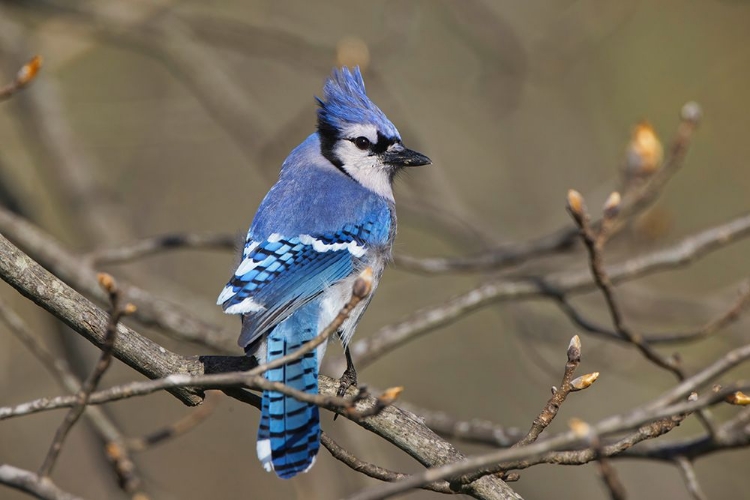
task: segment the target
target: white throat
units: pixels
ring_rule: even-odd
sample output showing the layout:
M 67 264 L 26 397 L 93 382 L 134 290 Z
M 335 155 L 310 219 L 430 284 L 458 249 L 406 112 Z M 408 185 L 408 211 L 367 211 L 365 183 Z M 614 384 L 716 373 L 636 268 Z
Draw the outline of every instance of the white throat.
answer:
M 391 183 L 390 167 L 382 163 L 381 159 L 367 150 L 361 150 L 349 139 L 340 139 L 335 146 L 333 153 L 342 164 L 342 169 L 365 188 L 390 201 L 394 201 Z M 376 127 L 367 123 L 366 125 L 354 125 L 346 129 L 342 135 L 349 138 L 355 138 L 361 136 L 366 138 L 374 145 L 378 138 Z

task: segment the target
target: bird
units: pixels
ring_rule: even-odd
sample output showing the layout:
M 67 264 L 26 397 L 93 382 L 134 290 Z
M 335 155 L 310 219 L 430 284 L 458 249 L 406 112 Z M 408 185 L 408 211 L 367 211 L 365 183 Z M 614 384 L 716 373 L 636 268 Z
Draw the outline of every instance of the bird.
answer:
M 360 68 L 335 68 L 323 86 L 323 98 L 317 98 L 317 130 L 296 147 L 282 163 L 278 180 L 263 199 L 250 226 L 239 263 L 217 300 L 227 314 L 241 315 L 242 324 L 238 344 L 259 363 L 270 362 L 293 352 L 315 337 L 331 323 L 351 297 L 353 285 L 360 273 L 368 268 L 372 273 L 372 291 L 376 288 L 391 254 L 397 223 L 393 190 L 394 176 L 404 168 L 431 164 L 427 156 L 405 147 L 397 128 L 368 97 Z M 257 436 L 256 451 L 264 469 L 286 480 L 313 467 L 320 444 L 320 424 L 318 407 L 275 391 L 265 390 L 262 395 L 261 416 Z M 281 367 L 265 371 L 265 378 L 311 394 L 318 393 L 318 375 L 327 342 Z M 342 396 L 350 385 L 356 385 L 356 372 L 347 346 L 372 296 L 368 297 L 357 305 L 337 331 L 345 350 L 347 365 L 338 391 Z

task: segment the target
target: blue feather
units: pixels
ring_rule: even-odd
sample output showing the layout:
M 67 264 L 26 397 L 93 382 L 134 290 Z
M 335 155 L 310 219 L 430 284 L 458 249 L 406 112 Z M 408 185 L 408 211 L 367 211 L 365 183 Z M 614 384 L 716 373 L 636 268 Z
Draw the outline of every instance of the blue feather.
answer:
M 275 235 L 260 243 L 250 240 L 246 244 L 245 257 L 217 301 L 227 312 L 246 314 L 245 326 L 238 342 L 241 347 L 246 347 L 258 338 L 332 285 L 352 274 L 366 253 L 365 246 L 388 237 L 390 221 L 386 224 L 378 224 L 377 216 L 357 224 L 347 224 L 336 232 L 313 236 L 301 235 L 290 237 Z M 315 245 L 324 250 L 316 250 Z
M 374 124 L 385 137 L 399 137 L 398 130 L 378 107 L 367 97 L 364 82 L 359 67 L 350 70 L 346 67 L 334 70 L 324 87 L 324 99 L 317 99 L 320 106 L 318 113 L 319 127 L 341 130 L 348 124 Z
M 389 257 L 396 228 L 395 208 L 391 184 L 397 168 L 425 164 L 429 159 L 404 147 L 396 128 L 367 96 L 360 68 L 335 70 L 325 84 L 318 114 L 318 129 L 290 153 L 282 165 L 279 179 L 262 201 L 248 232 L 241 262 L 217 299 L 226 313 L 242 315 L 242 331 L 238 343 L 263 364 L 295 351 L 330 323 L 349 298 L 354 277 L 366 267 L 373 268 L 373 290 Z M 257 448 L 257 453 L 265 468 L 285 479 L 311 468 L 319 448 L 320 430 L 318 407 L 266 390 L 263 394 Z M 266 371 L 265 377 L 311 394 L 316 393 L 319 364 L 325 348 L 325 343 L 317 350 L 283 366 Z M 348 342 L 369 300 L 365 300 L 342 324 L 338 333 L 344 343 Z
M 311 467 L 318 452 L 320 436 L 319 411 L 316 405 L 298 401 L 292 397 L 273 391 L 263 391 L 261 422 L 258 431 L 258 452 L 265 468 L 275 470 L 279 477 L 290 478 L 300 472 L 304 472 Z M 317 310 L 318 304 L 312 303 L 269 333 L 267 340 L 267 361 L 271 361 L 295 351 L 304 343 L 312 339 L 318 333 L 310 328 Z M 266 372 L 265 376 L 268 380 L 281 382 L 290 387 L 312 394 L 318 393 L 317 383 L 318 365 L 316 350 L 305 354 L 302 358 Z

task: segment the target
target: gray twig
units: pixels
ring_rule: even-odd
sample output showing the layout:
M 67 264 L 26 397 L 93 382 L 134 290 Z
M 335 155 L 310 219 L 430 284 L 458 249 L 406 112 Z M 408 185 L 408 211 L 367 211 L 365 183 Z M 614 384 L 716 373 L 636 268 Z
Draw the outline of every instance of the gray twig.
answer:
M 198 234 L 194 233 L 172 233 L 142 239 L 129 244 L 111 248 L 96 250 L 83 257 L 95 266 L 106 264 L 121 264 L 169 250 L 180 249 L 212 249 L 235 250 L 238 244 L 238 239 L 236 235 L 221 233 Z
M 392 482 L 409 477 L 409 475 L 389 470 L 370 463 L 364 462 L 340 446 L 331 438 L 325 433 L 321 433 L 321 444 L 330 452 L 332 456 L 346 465 L 355 471 L 376 479 L 383 481 Z M 447 494 L 453 494 L 461 492 L 453 490 L 448 482 L 443 481 L 422 486 L 422 489 Z
M 505 427 L 487 420 L 475 419 L 462 420 L 454 417 L 442 411 L 436 411 L 416 406 L 410 403 L 403 401 L 398 404 L 401 409 L 417 415 L 424 423 L 428 427 L 443 437 L 452 438 L 471 443 L 483 444 L 503 448 L 512 446 L 527 434 L 521 429 L 514 427 Z
M 122 489 L 128 493 L 134 493 L 140 490 L 141 480 L 134 463 L 124 444 L 124 438 L 118 428 L 100 408 L 88 406 L 83 414 L 105 443 L 106 452 L 118 477 Z M 0 319 L 55 378 L 61 386 L 72 392 L 79 391 L 81 383 L 64 360 L 52 354 L 43 343 L 30 332 L 24 321 L 0 299 Z
M 220 394 L 211 392 L 207 395 L 202 405 L 193 410 L 184 417 L 168 425 L 149 433 L 149 434 L 135 438 L 129 438 L 124 441 L 126 449 L 135 452 L 143 452 L 185 434 L 203 422 L 212 415 L 220 400 Z
M 120 293 L 112 277 L 101 273 L 99 281 L 109 295 L 111 303 L 110 318 L 105 331 L 99 359 L 90 375 L 83 383 L 75 396 L 75 402 L 58 429 L 43 463 L 38 472 L 39 476 L 43 478 L 49 477 L 69 432 L 85 410 L 91 395 L 111 363 L 114 344 L 117 333 L 117 326 L 122 316 L 131 312 L 134 306 L 128 305 L 122 307 L 120 301 Z
M 737 299 L 723 312 L 703 325 L 693 330 L 668 333 L 641 333 L 644 343 L 652 345 L 686 343 L 701 340 L 720 332 L 739 319 L 742 313 L 750 303 L 750 281 L 746 280 L 739 286 Z M 587 318 L 573 306 L 568 298 L 563 294 L 557 295 L 554 291 L 550 291 L 551 296 L 555 299 L 557 304 L 573 323 L 586 332 L 600 335 L 608 339 L 629 342 L 624 339 L 614 330 L 595 323 Z
M 29 494 L 43 500 L 82 500 L 81 498 L 62 490 L 58 487 L 48 478 L 40 476 L 32 472 L 6 464 L 0 464 L 0 483 L 10 487 Z
M 386 326 L 371 336 L 353 343 L 350 348 L 355 363 L 361 368 L 369 365 L 379 358 L 404 344 L 485 306 L 503 301 L 526 300 L 533 298 L 577 294 L 590 291 L 597 287 L 588 269 L 585 270 L 556 272 L 539 278 L 490 281 L 442 303 L 419 310 L 401 322 Z M 750 236 L 750 213 L 690 236 L 668 247 L 643 254 L 604 268 L 613 285 L 662 271 L 677 268 L 693 262 L 715 250 Z
M 551 397 L 539 415 L 535 418 L 531 427 L 526 436 L 512 446 L 517 447 L 525 446 L 536 441 L 541 434 L 551 423 L 569 394 L 574 391 L 584 389 L 591 385 L 598 378 L 598 373 L 592 374 L 576 379 L 577 383 L 575 383 L 573 377 L 574 373 L 581 361 L 581 343 L 579 338 L 576 334 L 571 340 L 567 352 L 567 360 L 561 383 L 559 388 L 553 388 L 553 392 Z
M 505 245 L 472 256 L 451 258 L 418 258 L 402 255 L 397 257 L 397 264 L 405 269 L 428 274 L 434 274 L 494 270 L 524 262 L 531 259 L 568 250 L 574 247 L 577 237 L 577 228 L 566 226 L 530 241 Z M 681 167 L 701 118 L 701 109 L 695 102 L 689 102 L 683 106 L 677 131 L 668 151 L 668 155 L 662 167 L 651 175 L 645 183 L 625 192 L 616 223 L 612 225 L 609 236 L 627 220 L 640 213 L 653 204 L 664 189 L 668 182 Z M 597 221 L 592 225 L 597 231 L 600 227 L 602 221 Z
M 666 357 L 662 355 L 646 342 L 642 334 L 635 332 L 625 324 L 624 316 L 615 297 L 613 284 L 603 264 L 603 247 L 620 211 L 620 197 L 618 193 L 613 193 L 605 204 L 604 215 L 598 234 L 595 234 L 590 224 L 590 218 L 582 196 L 574 190 L 570 190 L 568 196 L 567 209 L 578 227 L 589 257 L 589 266 L 596 285 L 603 295 L 616 332 L 620 336 L 636 347 L 644 357 L 656 365 L 673 373 L 679 381 L 685 380 L 686 376 L 677 356 Z M 699 411 L 698 418 L 711 435 L 715 432 L 710 414 L 706 411 Z
M 703 492 L 698 481 L 693 465 L 686 457 L 678 457 L 675 462 L 685 482 L 688 491 L 695 500 L 707 500 L 706 496 Z

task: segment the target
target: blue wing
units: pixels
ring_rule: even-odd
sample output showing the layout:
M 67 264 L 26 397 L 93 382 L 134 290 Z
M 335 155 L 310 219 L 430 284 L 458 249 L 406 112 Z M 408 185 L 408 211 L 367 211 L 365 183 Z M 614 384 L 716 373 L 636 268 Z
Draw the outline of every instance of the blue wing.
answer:
M 334 234 L 285 236 L 274 234 L 260 242 L 249 239 L 246 243 L 242 261 L 217 300 L 227 314 L 244 314 L 246 323 L 238 343 L 244 347 L 285 319 L 297 309 L 316 297 L 325 289 L 352 274 L 366 252 L 365 244 L 374 227 L 370 222 L 359 225 L 350 224 Z

